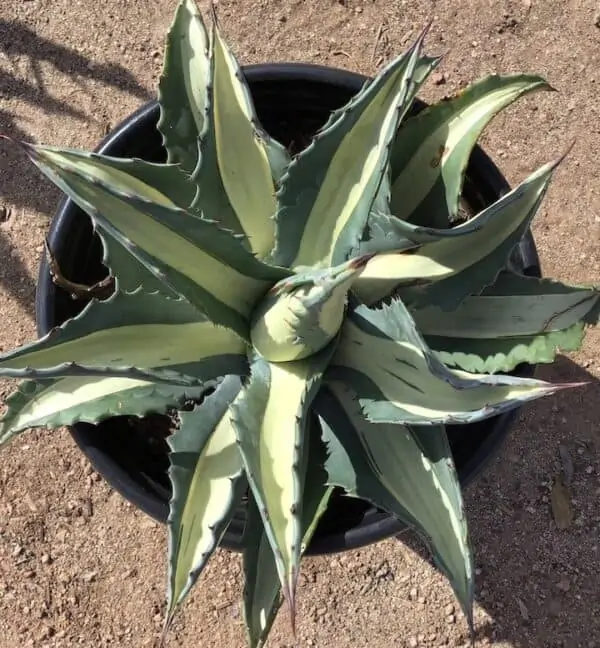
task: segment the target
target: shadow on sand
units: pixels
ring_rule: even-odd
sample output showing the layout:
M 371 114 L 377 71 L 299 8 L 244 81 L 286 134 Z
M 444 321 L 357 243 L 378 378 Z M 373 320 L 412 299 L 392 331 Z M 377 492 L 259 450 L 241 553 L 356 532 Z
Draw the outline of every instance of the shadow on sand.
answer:
M 15 99 L 40 108 L 49 114 L 64 115 L 88 123 L 90 118 L 76 107 L 76 101 L 72 104 L 51 95 L 45 83 L 41 64 L 51 65 L 55 70 L 68 76 L 81 86 L 82 92 L 86 91 L 85 80 L 93 80 L 129 93 L 145 101 L 151 97 L 148 91 L 138 83 L 130 71 L 119 65 L 111 63 L 97 63 L 68 48 L 41 37 L 25 25 L 15 21 L 0 20 L 0 97 Z M 62 194 L 49 183 L 39 184 L 41 190 L 29 191 L 24 188 L 39 183 L 39 173 L 22 153 L 14 146 L 1 142 L 0 147 L 0 205 L 1 213 L 5 218 L 7 206 L 36 211 L 50 216 Z M 29 273 L 0 226 L 0 282 L 12 297 L 30 309 L 36 281 Z M 31 134 L 27 133 L 17 124 L 13 115 L 5 109 L 0 109 L 0 133 L 16 139 L 31 141 Z M 27 80 L 17 74 L 14 63 L 17 57 L 25 57 L 29 72 Z

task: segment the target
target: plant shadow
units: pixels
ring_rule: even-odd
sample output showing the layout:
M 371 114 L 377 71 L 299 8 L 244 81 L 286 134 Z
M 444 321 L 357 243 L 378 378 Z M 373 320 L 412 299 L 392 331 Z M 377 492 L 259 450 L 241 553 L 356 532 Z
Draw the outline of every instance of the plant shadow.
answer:
M 45 113 L 65 116 L 76 119 L 87 125 L 92 118 L 66 100 L 51 95 L 44 78 L 43 64 L 67 76 L 79 86 L 82 92 L 86 92 L 86 81 L 92 80 L 128 93 L 146 102 L 151 96 L 147 89 L 140 84 L 128 69 L 113 63 L 98 63 L 69 48 L 42 37 L 23 23 L 0 19 L 0 98 L 17 101 L 42 109 Z M 9 221 L 25 211 L 34 211 L 50 217 L 61 196 L 60 192 L 49 183 L 39 184 L 39 173 L 17 146 L 2 142 L 0 150 L 0 221 L 7 221 L 3 227 L 10 227 Z M 0 225 L 0 252 L 2 263 L 0 270 L 0 283 L 11 296 L 30 310 L 36 282 L 20 258 Z M 0 133 L 16 140 L 32 141 L 32 134 L 26 132 L 17 122 L 14 114 L 0 107 Z M 27 68 L 26 79 L 19 73 L 15 63 L 17 59 L 25 61 Z
M 476 564 L 476 603 L 485 611 L 487 619 L 476 624 L 476 637 L 485 643 L 506 641 L 516 648 L 569 647 L 588 646 L 590 638 L 600 636 L 600 589 L 598 585 L 598 565 L 600 510 L 600 428 L 600 380 L 564 356 L 560 356 L 554 364 L 537 368 L 538 377 L 553 382 L 587 382 L 586 386 L 564 391 L 528 407 L 521 416 L 499 456 L 490 467 L 464 494 Z M 555 480 L 563 474 L 565 466 L 572 475 L 567 486 L 571 500 L 572 516 L 567 528 L 559 529 L 553 517 L 551 492 Z M 408 532 L 397 538 L 430 563 L 432 558 L 416 537 Z
M 35 289 L 35 281 L 26 267 L 16 249 L 2 230 L 3 223 L 0 223 L 0 258 L 3 262 L 0 266 L 0 284 L 12 298 L 28 306 L 31 302 Z M 1 145 L 0 150 L 0 204 L 3 216 L 2 221 L 9 225 L 12 217 L 8 204 L 14 204 L 18 189 L 21 185 L 21 174 L 33 173 L 31 167 L 25 164 L 21 156 L 15 153 L 11 146 Z M 15 122 L 11 114 L 4 110 L 0 110 L 0 133 L 16 139 L 26 140 L 29 136 Z M 42 193 L 24 191 L 29 207 L 40 208 L 37 197 Z

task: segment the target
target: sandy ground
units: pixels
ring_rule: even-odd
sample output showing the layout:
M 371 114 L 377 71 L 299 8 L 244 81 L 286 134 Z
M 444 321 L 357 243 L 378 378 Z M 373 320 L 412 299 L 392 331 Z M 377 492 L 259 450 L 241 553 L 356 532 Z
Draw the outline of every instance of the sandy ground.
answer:
M 435 20 L 428 42 L 431 53 L 448 53 L 441 73 L 423 94 L 426 99 L 448 94 L 489 72 L 540 72 L 560 91 L 523 100 L 494 123 L 483 143 L 513 183 L 540 164 L 559 155 L 574 138 L 575 147 L 559 171 L 534 229 L 546 273 L 569 281 L 600 280 L 599 90 L 600 26 L 597 3 L 590 0 L 425 0 L 416 3 L 405 0 L 218 0 L 222 26 L 243 63 L 289 60 L 316 62 L 369 73 L 403 49 L 431 17 Z M 539 371 L 545 379 L 588 380 L 590 386 L 527 408 L 499 459 L 466 496 L 477 564 L 477 647 L 600 647 L 599 529 L 600 525 L 600 333 L 593 332 L 582 353 Z M 131 508 L 92 471 L 65 431 L 28 433 L 4 451 L 0 465 L 0 647 L 152 646 L 161 624 L 165 578 L 166 530 Z M 49 144 L 92 148 L 106 131 L 153 94 L 161 63 L 164 37 L 176 0 L 0 0 L 0 132 Z M 357 648 L 467 645 L 466 624 L 455 611 L 450 589 L 419 555 L 415 544 L 391 540 L 358 552 L 306 561 L 302 578 L 298 646 Z M 59 195 L 20 155 L 2 144 L 0 160 L 0 216 L 10 216 L 0 226 L 0 351 L 34 337 L 33 298 L 43 235 Z M 245 646 L 239 606 L 240 572 L 238 556 L 218 552 L 172 633 L 171 647 L 236 648 Z M 574 472 L 568 493 L 573 514 L 566 529 L 559 530 L 552 516 L 551 487 L 561 467 L 559 444 L 569 453 Z M 269 647 L 292 647 L 286 615 L 280 615 Z M 9 388 L 0 382 L 0 400 Z

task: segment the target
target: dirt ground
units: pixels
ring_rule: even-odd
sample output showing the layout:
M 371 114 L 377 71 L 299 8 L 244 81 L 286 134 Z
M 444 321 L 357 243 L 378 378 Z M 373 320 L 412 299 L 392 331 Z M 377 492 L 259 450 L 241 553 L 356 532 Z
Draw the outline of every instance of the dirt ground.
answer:
M 555 158 L 575 139 L 574 149 L 560 168 L 534 229 L 546 274 L 570 281 L 600 280 L 600 130 L 599 109 L 600 9 L 595 0 L 421 0 L 218 0 L 222 27 L 243 63 L 290 60 L 320 63 L 370 73 L 403 49 L 431 17 L 435 20 L 428 41 L 430 53 L 448 53 L 441 72 L 422 95 L 426 99 L 443 96 L 490 72 L 541 72 L 559 92 L 527 98 L 494 122 L 482 142 L 513 183 L 545 161 Z M 591 332 L 583 352 L 539 371 L 545 379 L 588 380 L 590 386 L 526 408 L 499 458 L 466 495 L 477 565 L 477 646 L 600 648 L 600 382 L 600 332 Z M 151 647 L 161 626 L 164 595 L 166 530 L 129 506 L 93 472 L 65 431 L 25 433 L 0 456 L 0 647 Z M 42 143 L 91 149 L 105 132 L 153 95 L 161 64 L 164 36 L 177 0 L 0 0 L 0 132 Z M 304 561 L 297 646 L 352 648 L 467 646 L 466 625 L 455 607 L 449 587 L 419 554 L 415 543 L 392 540 L 356 552 Z M 43 236 L 60 195 L 17 152 L 2 145 L 0 153 L 0 280 L 0 351 L 34 337 L 34 289 Z M 241 571 L 238 555 L 217 553 L 168 642 L 172 647 L 241 648 L 245 645 L 239 605 Z M 561 467 L 560 445 L 574 471 L 569 487 L 571 512 L 564 529 L 558 529 L 552 514 L 551 489 Z M 277 622 L 269 647 L 293 647 L 285 612 Z M 10 387 L 0 382 L 0 400 Z

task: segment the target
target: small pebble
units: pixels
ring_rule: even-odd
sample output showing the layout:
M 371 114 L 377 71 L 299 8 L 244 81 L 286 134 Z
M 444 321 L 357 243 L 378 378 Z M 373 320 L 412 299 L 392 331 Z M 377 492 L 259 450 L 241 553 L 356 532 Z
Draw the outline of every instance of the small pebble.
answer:
M 85 582 L 89 583 L 95 580 L 98 573 L 97 571 L 91 571 L 84 573 L 81 578 Z
M 524 621 L 529 621 L 529 612 L 526 606 L 522 600 L 521 599 L 517 599 L 517 601 L 521 615 Z
M 433 83 L 438 86 L 446 84 L 447 80 L 446 74 L 438 72 L 433 74 L 432 74 L 431 78 L 432 78 Z
M 416 637 L 410 637 L 408 641 L 408 646 L 411 648 L 417 648 L 418 644 L 418 641 Z
M 444 610 L 444 611 L 447 617 L 455 613 L 455 608 L 454 604 L 451 603 L 447 605 L 446 606 Z
M 451 614 L 446 617 L 446 622 L 449 624 L 454 624 L 456 620 L 456 618 L 454 614 Z
M 38 641 L 43 641 L 43 640 L 51 638 L 55 633 L 54 627 L 48 626 L 43 628 L 42 629 L 38 634 L 37 637 Z

